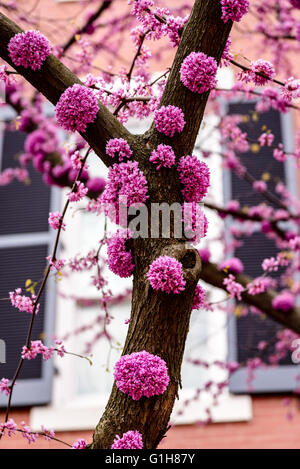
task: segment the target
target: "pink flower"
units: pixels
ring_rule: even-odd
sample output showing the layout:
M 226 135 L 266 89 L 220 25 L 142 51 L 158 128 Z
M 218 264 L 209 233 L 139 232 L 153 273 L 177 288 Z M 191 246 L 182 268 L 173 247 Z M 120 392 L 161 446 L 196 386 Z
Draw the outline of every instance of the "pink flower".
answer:
M 201 94 L 210 90 L 216 87 L 217 82 L 216 81 L 217 68 L 218 68 L 216 60 L 212 57 L 208 56 L 201 52 L 193 52 L 185 58 L 181 66 L 180 75 L 181 81 L 187 88 L 193 92 Z
M 287 160 L 287 156 L 283 150 L 283 146 L 284 145 L 280 144 L 277 146 L 279 147 L 274 149 L 273 154 L 274 157 L 277 161 L 284 162 Z
M 199 249 L 198 251 L 202 261 L 205 262 L 209 262 L 211 254 L 208 248 L 201 248 L 203 249 Z
M 56 115 L 58 123 L 66 130 L 74 131 L 85 132 L 88 124 L 94 122 L 99 109 L 97 99 L 93 91 L 86 87 L 75 83 L 72 87 L 67 88 L 60 98 L 56 106 Z
M 171 146 L 170 146 L 162 144 L 158 145 L 157 149 L 152 151 L 149 161 L 157 165 L 156 169 L 159 170 L 162 166 L 170 168 L 171 167 L 175 164 L 175 154 Z
M 291 293 L 287 292 L 282 292 L 272 300 L 272 305 L 274 309 L 277 309 L 286 312 L 290 310 L 294 307 L 295 302 L 295 298 Z
M 87 442 L 83 439 L 78 439 L 77 441 L 73 443 L 72 448 L 72 449 L 76 449 L 80 450 L 81 449 L 86 449 L 87 445 Z
M 165 361 L 156 355 L 153 355 L 145 351 L 142 351 L 122 356 L 120 360 L 116 363 L 114 370 L 114 376 L 118 389 L 122 392 L 131 396 L 133 400 L 138 400 L 143 397 L 150 397 L 164 393 L 169 383 L 168 370 Z
M 9 54 L 13 62 L 17 66 L 22 66 L 25 68 L 30 68 L 35 71 L 40 69 L 43 63 L 51 53 L 51 45 L 47 38 L 38 31 L 34 30 L 30 30 L 25 32 L 16 34 L 9 42 L 8 47 Z
M 159 109 L 155 111 L 154 115 L 154 119 L 155 125 L 157 130 L 167 136 L 172 137 L 174 136 L 175 132 L 181 133 L 185 125 L 184 115 L 183 111 L 179 108 L 175 106 L 170 105 L 168 106 L 163 106 Z
M 289 241 L 289 244 L 290 248 L 294 251 L 300 251 L 300 236 L 297 236 L 293 238 Z
M 267 189 L 267 184 L 262 180 L 258 180 L 260 181 L 255 181 L 253 184 L 253 189 L 256 191 L 261 193 L 266 191 Z
M 190 242 L 195 244 L 201 242 L 199 241 L 206 236 L 208 227 L 208 221 L 206 216 L 200 205 L 200 204 L 194 202 L 190 203 L 183 203 L 183 215 L 184 229 L 184 233 Z
M 222 55 L 221 67 L 223 63 L 223 65 L 226 66 L 230 65 L 230 62 L 233 58 L 233 54 L 230 52 L 231 42 L 230 36 L 228 39 Z
M 61 213 L 57 211 L 58 212 L 50 212 L 49 215 L 48 222 L 51 227 L 52 228 L 56 230 L 57 229 L 59 229 L 61 223 L 62 229 L 63 230 L 65 230 L 66 226 L 64 222 L 62 222 L 62 217 Z
M 35 340 L 37 341 L 31 341 L 31 344 L 29 348 L 27 346 L 23 346 L 21 358 L 29 360 L 34 359 L 40 354 L 42 355 L 43 359 L 47 360 L 51 358 L 55 349 L 52 347 L 47 347 L 39 340 Z
M 252 74 L 251 75 L 252 79 L 256 85 L 262 86 L 264 85 L 270 80 L 274 79 L 275 75 L 275 70 L 273 65 L 271 62 L 264 60 L 260 59 L 254 62 L 251 62 L 251 70 Z M 265 76 L 264 77 L 259 75 L 257 74 L 261 74 Z
M 51 256 L 47 256 L 46 258 L 49 262 L 51 270 L 56 269 L 58 271 L 60 271 L 64 266 L 66 262 L 66 261 L 62 259 L 58 260 L 53 260 Z
M 134 161 L 129 161 L 125 163 L 115 164 L 109 169 L 108 180 L 105 189 L 100 198 L 105 213 L 112 218 L 112 205 L 117 215 L 119 207 L 119 204 L 125 204 L 126 208 L 132 206 L 137 207 L 146 202 L 148 195 L 147 196 L 148 188 L 147 181 L 143 173 L 139 168 L 138 162 Z
M 238 258 L 234 257 L 223 261 L 218 265 L 218 269 L 221 270 L 228 271 L 233 273 L 238 274 L 242 273 L 244 269 L 243 263 Z
M 0 382 L 0 393 L 4 393 L 7 397 L 10 393 L 10 389 L 9 384 L 10 383 L 9 379 L 3 378 L 2 378 Z
M 76 191 L 71 191 L 68 193 L 67 194 L 68 197 L 70 202 L 76 202 L 80 200 L 87 194 L 88 190 L 84 185 L 82 182 L 77 181 L 76 184 Z
M 226 285 L 226 289 L 232 298 L 236 297 L 239 300 L 241 300 L 241 294 L 244 290 L 243 286 L 242 285 L 235 281 L 235 277 L 231 274 L 230 273 L 229 277 L 225 278 L 223 282 L 224 285 Z
M 263 260 L 262 267 L 264 271 L 269 271 L 269 272 L 273 271 L 277 271 L 278 270 L 279 262 L 278 260 L 273 257 L 271 258 Z
M 202 307 L 205 301 L 206 293 L 205 295 L 205 290 L 199 285 L 197 285 L 195 291 L 193 300 L 192 309 L 198 310 L 199 309 Z
M 107 144 L 106 147 L 106 153 L 113 158 L 117 156 L 120 162 L 122 162 L 124 158 L 129 158 L 131 157 L 133 152 L 132 151 L 127 141 L 121 138 L 117 138 L 113 139 L 110 139 Z
M 147 277 L 153 289 L 157 291 L 160 290 L 160 291 L 168 293 L 180 294 L 185 288 L 186 283 L 183 276 L 182 265 L 179 261 L 172 257 L 166 256 L 160 256 L 152 262 L 147 273 Z
M 19 309 L 19 311 L 23 312 L 27 312 L 31 314 L 33 314 L 34 308 L 34 297 L 31 298 L 24 295 L 21 295 L 22 291 L 19 287 L 18 289 L 17 289 L 13 292 L 9 292 L 11 303 L 15 308 Z M 36 309 L 36 315 L 37 313 L 39 308 L 39 304 Z
M 131 234 L 129 230 L 123 229 L 125 230 L 118 230 L 115 235 L 108 240 L 108 265 L 110 270 L 117 275 L 123 278 L 130 277 L 132 274 L 135 266 L 134 266 L 132 257 L 131 252 L 126 249 L 126 241 L 131 238 Z
M 240 22 L 243 16 L 248 13 L 249 5 L 249 0 L 221 0 L 222 15 L 222 19 L 225 23 L 229 20 L 235 21 L 236 22 Z
M 268 147 L 272 146 L 272 145 L 274 141 L 274 135 L 270 133 L 263 133 L 259 138 L 258 140 L 261 146 L 268 146 Z
M 300 9 L 300 0 L 290 0 L 291 5 L 298 9 Z
M 200 162 L 196 156 L 191 156 L 183 156 L 180 160 L 177 168 L 179 175 L 180 180 L 184 187 L 182 191 L 183 198 L 187 202 L 199 202 L 206 196 L 208 188 L 210 184 L 210 174 L 208 166 L 204 162 Z
M 142 449 L 143 447 L 143 442 L 141 433 L 137 431 L 129 431 L 125 433 L 124 432 L 121 438 L 118 434 L 115 438 L 113 445 L 112 444 L 111 449 Z
M 2 423 L 0 423 L 0 435 L 4 435 L 6 429 L 9 437 L 10 437 L 15 434 L 16 434 L 17 430 L 17 425 L 13 419 L 12 418 L 7 421 L 8 422 Z
M 51 440 L 55 438 L 55 432 L 53 430 L 49 430 L 45 427 L 42 424 L 41 429 L 42 431 L 44 435 L 43 435 L 46 441 L 47 440 Z

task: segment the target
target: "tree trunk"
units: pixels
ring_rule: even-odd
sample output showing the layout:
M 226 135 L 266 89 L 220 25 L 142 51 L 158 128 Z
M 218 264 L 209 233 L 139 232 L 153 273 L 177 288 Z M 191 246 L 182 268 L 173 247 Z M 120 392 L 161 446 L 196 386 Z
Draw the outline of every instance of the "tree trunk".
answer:
M 105 449 L 110 448 L 116 435 L 121 435 L 130 430 L 138 430 L 143 436 L 144 449 L 155 449 L 167 430 L 171 414 L 181 381 L 181 367 L 192 307 L 194 292 L 201 273 L 201 261 L 197 250 L 190 247 L 184 240 L 168 239 L 149 239 L 135 239 L 132 249 L 135 265 L 131 318 L 123 355 L 145 350 L 159 356 L 166 361 L 170 378 L 170 382 L 164 394 L 158 397 L 144 398 L 137 401 L 119 391 L 114 384 L 106 409 L 95 430 L 91 449 Z M 216 58 L 219 63 L 232 25 L 229 21 L 225 26 L 221 19 L 221 4 L 215 0 L 196 0 L 189 20 L 184 30 L 160 105 L 176 105 L 184 111 L 186 124 L 182 133 L 170 139 L 157 132 L 154 126 L 140 139 L 140 153 L 135 156 L 148 181 L 150 198 L 147 205 L 153 202 L 171 204 L 175 202 L 183 203 L 178 176 L 176 169 L 156 171 L 149 161 L 150 152 L 161 142 L 172 146 L 177 157 L 189 154 L 193 151 L 195 142 L 203 116 L 209 93 L 196 94 L 184 87 L 180 80 L 180 69 L 183 59 L 193 51 L 201 51 Z M 153 292 L 146 277 L 150 264 L 160 255 L 168 255 L 174 257 L 182 263 L 186 282 L 186 289 L 179 295 Z

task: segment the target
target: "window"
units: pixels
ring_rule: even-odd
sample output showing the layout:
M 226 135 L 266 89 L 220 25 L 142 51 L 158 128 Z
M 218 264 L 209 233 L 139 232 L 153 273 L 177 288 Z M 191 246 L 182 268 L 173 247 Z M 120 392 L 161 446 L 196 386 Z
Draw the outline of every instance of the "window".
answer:
M 59 191 L 45 185 L 40 174 L 36 172 L 33 168 L 29 167 L 30 181 L 28 185 L 15 181 L 7 186 L 0 187 L 0 298 L 8 298 L 8 292 L 20 287 L 24 290 L 26 279 L 40 281 L 46 265 L 46 257 L 54 240 L 48 225 L 48 214 L 50 210 L 57 210 L 59 206 Z M 0 375 L 12 379 L 21 353 L 22 347 L 25 343 L 30 316 L 13 308 L 9 301 L 0 301 L 0 338 L 6 343 L 6 352 L 5 363 L 0 363 Z M 38 360 L 26 361 L 14 391 L 13 405 L 26 405 L 47 403 L 51 400 L 52 388 L 53 363 Z M 33 333 L 34 339 L 44 336 L 50 338 L 54 329 L 55 297 L 55 284 L 50 280 L 46 292 L 41 301 L 41 307 L 36 319 Z M 23 151 L 26 134 L 17 131 L 5 130 L 3 125 L 0 134 L 0 172 L 6 168 L 17 166 L 16 156 Z M 2 122 L 10 120 L 14 117 L 6 107 L 1 108 L 0 118 Z M 7 398 L 2 394 L 0 398 L 0 406 L 6 406 Z
M 263 319 L 252 314 L 240 318 L 230 317 L 229 323 L 229 359 L 243 364 L 250 358 L 257 356 L 257 344 L 263 340 L 270 342 L 276 337 L 276 333 L 284 327 L 269 318 Z M 292 119 L 290 114 L 280 114 L 276 111 L 272 110 L 260 115 L 255 112 L 255 102 L 249 103 L 233 103 L 228 107 L 229 114 L 238 114 L 250 116 L 250 122 L 241 125 L 241 129 L 248 132 L 250 137 L 255 141 L 262 132 L 261 128 L 264 124 L 272 131 L 276 137 L 275 145 L 282 140 L 286 151 L 292 151 L 293 147 Z M 272 189 L 278 179 L 282 180 L 293 194 L 297 195 L 296 189 L 295 174 L 290 160 L 283 164 L 276 161 L 273 157 L 272 148 L 262 147 L 258 155 L 250 151 L 240 155 L 241 161 L 256 179 L 260 179 L 263 173 L 270 173 L 272 177 L 268 185 Z M 280 392 L 291 391 L 297 387 L 296 377 L 299 373 L 299 367 L 293 364 L 289 358 L 281 361 L 279 367 L 256 370 L 254 380 L 251 384 L 254 393 L 265 392 Z M 273 241 L 265 237 L 261 232 L 257 231 L 247 238 L 247 242 L 236 250 L 234 254 L 241 259 L 245 267 L 245 274 L 255 277 L 262 273 L 261 264 L 264 258 L 276 256 L 278 250 Z M 233 174 L 226 171 L 224 186 L 225 202 L 231 199 L 238 199 L 242 206 L 256 205 L 264 201 L 262 195 L 254 193 L 249 183 Z M 247 382 L 248 371 L 243 367 L 232 375 L 230 381 L 230 391 L 234 393 L 249 393 Z M 273 278 L 279 273 L 272 273 Z

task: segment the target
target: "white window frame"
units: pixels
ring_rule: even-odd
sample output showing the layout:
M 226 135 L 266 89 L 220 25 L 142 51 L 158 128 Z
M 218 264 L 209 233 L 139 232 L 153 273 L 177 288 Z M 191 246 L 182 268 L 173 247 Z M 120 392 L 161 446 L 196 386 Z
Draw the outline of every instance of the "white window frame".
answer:
M 15 406 L 36 405 L 51 401 L 52 395 L 52 383 L 54 371 L 53 363 L 51 360 L 47 361 L 43 360 L 42 365 L 41 378 L 20 380 L 14 390 L 12 405 Z M 0 236 L 0 249 L 43 245 L 48 247 L 48 253 L 54 244 L 56 233 L 49 227 L 48 231 L 31 233 L 4 235 Z M 54 279 L 49 278 L 45 292 L 46 297 L 45 301 L 44 324 L 44 331 L 48 342 L 53 333 L 55 326 L 56 289 Z M 50 194 L 50 210 L 53 211 L 59 210 L 60 206 L 60 189 L 53 187 Z M 16 112 L 9 106 L 3 106 L 0 110 L 0 123 L 15 119 L 17 116 Z M 3 125 L 0 125 L 0 172 L 2 164 L 3 134 L 5 130 Z M 7 404 L 7 397 L 0 393 L 0 407 L 5 407 Z M 26 331 L 24 331 L 24 342 L 26 338 Z M 0 374 L 1 372 L 1 363 L 0 365 Z

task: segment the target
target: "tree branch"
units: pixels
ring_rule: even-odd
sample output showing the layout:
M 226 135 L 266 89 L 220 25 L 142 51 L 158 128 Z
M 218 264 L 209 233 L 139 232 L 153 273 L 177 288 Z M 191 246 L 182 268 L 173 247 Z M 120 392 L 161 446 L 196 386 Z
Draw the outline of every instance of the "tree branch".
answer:
M 0 14 L 0 57 L 10 65 L 53 104 L 55 105 L 64 91 L 69 87 L 76 83 L 82 84 L 78 77 L 74 74 L 53 55 L 51 55 L 47 58 L 40 71 L 34 71 L 20 67 L 14 65 L 9 56 L 7 47 L 10 40 L 15 34 L 22 32 L 18 25 L 1 13 Z M 112 138 L 125 138 L 134 151 L 135 147 L 135 139 L 133 135 L 125 129 L 125 128 L 106 108 L 103 104 L 99 102 L 99 111 L 96 119 L 93 123 L 88 125 L 87 130 L 81 135 L 107 166 L 111 166 L 113 161 L 105 152 L 105 147 L 108 140 Z
M 180 156 L 189 154 L 193 149 L 203 117 L 204 112 L 209 95 L 209 92 L 200 94 L 191 92 L 182 83 L 180 79 L 180 70 L 183 60 L 192 52 L 202 52 L 215 58 L 218 64 L 220 60 L 232 26 L 232 22 L 228 21 L 225 25 L 221 18 L 221 9 L 220 2 L 213 0 L 196 0 L 188 22 L 184 28 L 182 36 L 166 86 L 161 102 L 161 106 L 168 105 L 175 105 L 183 110 L 185 117 L 186 125 L 181 133 L 176 135 L 171 139 L 164 137 L 156 131 L 153 125 L 150 131 L 150 139 L 159 142 L 163 140 L 172 145 Z
M 256 295 L 251 295 L 246 291 L 241 295 L 244 302 L 257 308 L 269 317 L 297 333 L 300 334 L 300 308 L 295 307 L 287 312 L 283 312 L 272 307 L 272 300 L 279 294 L 273 290 L 269 289 L 267 292 Z M 208 262 L 203 262 L 200 277 L 202 280 L 216 287 L 226 291 L 226 286 L 222 283 L 227 276 L 224 272 L 218 270 L 217 266 L 215 264 Z M 236 275 L 236 279 L 245 289 L 247 286 L 253 279 L 243 274 Z

